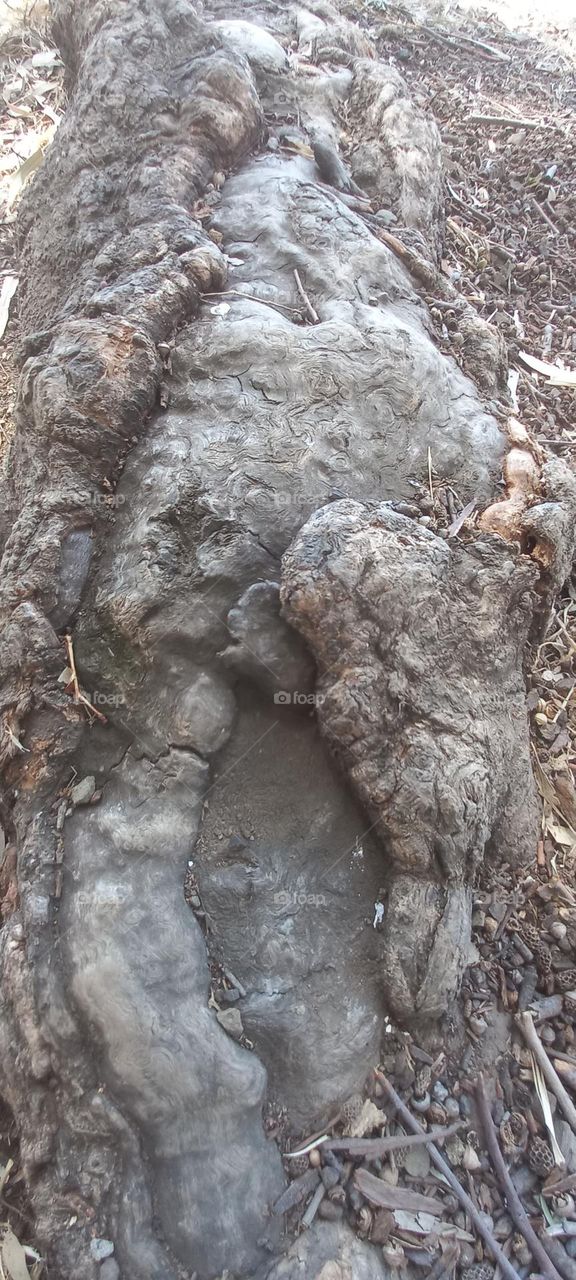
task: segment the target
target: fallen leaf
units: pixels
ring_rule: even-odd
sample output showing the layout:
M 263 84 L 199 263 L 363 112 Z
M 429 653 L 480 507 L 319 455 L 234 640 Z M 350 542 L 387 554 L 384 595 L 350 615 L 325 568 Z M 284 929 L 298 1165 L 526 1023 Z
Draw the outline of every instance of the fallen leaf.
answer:
M 8 324 L 10 303 L 16 291 L 18 284 L 18 277 L 10 275 L 4 277 L 0 293 L 0 339 L 3 335 Z
M 453 521 L 447 531 L 446 537 L 448 538 L 456 536 L 462 527 L 466 520 L 472 516 L 476 508 L 476 501 L 472 500 L 467 504 Z
M 19 168 L 11 182 L 8 196 L 6 204 L 7 209 L 10 210 L 28 180 L 40 165 L 43 159 L 43 151 L 42 147 L 38 147 Z
M 576 386 L 576 371 L 572 370 L 568 370 L 538 359 L 523 351 L 519 351 L 518 356 L 525 365 L 533 371 L 547 377 L 550 383 L 557 386 Z
M 547 823 L 547 831 L 557 843 L 568 849 L 576 849 L 576 836 L 572 830 L 560 823 L 550 819 Z
M 407 1188 L 398 1186 L 394 1187 L 387 1185 L 379 1178 L 365 1170 L 360 1168 L 355 1172 L 354 1185 L 369 1202 L 380 1207 L 393 1210 L 403 1209 L 416 1213 L 425 1212 L 442 1213 L 444 1209 L 442 1202 L 436 1198 L 424 1196 Z
M 26 1257 L 23 1247 L 8 1225 L 2 1228 L 3 1234 L 0 1243 L 0 1265 L 3 1280 L 30 1280 L 30 1275 L 26 1262 Z

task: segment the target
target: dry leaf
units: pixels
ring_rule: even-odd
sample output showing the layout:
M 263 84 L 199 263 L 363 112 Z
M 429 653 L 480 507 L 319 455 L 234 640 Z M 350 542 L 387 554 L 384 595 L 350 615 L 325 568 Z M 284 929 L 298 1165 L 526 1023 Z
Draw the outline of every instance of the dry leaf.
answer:
M 551 835 L 554 840 L 563 847 L 570 849 L 576 849 L 576 835 L 571 829 L 558 822 L 549 819 L 546 825 L 547 833 Z
M 574 831 L 576 831 L 576 790 L 570 776 L 566 774 L 558 774 L 555 778 L 554 783 L 558 802 L 565 818 L 567 822 Z
M 521 351 L 517 354 L 524 364 L 533 371 L 547 377 L 550 383 L 557 386 L 576 386 L 576 371 L 563 369 L 558 366 L 538 359 L 525 352 Z
M 382 1180 L 361 1167 L 355 1172 L 354 1185 L 369 1202 L 383 1208 L 392 1210 L 403 1209 L 416 1213 L 424 1212 L 443 1213 L 443 1203 L 436 1198 L 424 1196 L 405 1187 L 391 1187 Z
M 23 1248 L 17 1238 L 8 1226 L 4 1226 L 2 1230 L 3 1234 L 0 1244 L 0 1270 L 3 1280 L 30 1280 L 30 1275 L 26 1262 L 26 1256 Z
M 11 181 L 5 209 L 10 210 L 26 183 L 42 162 L 45 148 L 51 142 L 55 132 L 55 126 L 51 126 L 42 136 L 40 144 L 32 154 L 22 164 Z
M 12 275 L 8 275 L 3 278 L 2 287 L 0 293 L 0 339 L 3 335 L 8 324 L 10 303 L 16 291 L 18 284 L 18 277 Z

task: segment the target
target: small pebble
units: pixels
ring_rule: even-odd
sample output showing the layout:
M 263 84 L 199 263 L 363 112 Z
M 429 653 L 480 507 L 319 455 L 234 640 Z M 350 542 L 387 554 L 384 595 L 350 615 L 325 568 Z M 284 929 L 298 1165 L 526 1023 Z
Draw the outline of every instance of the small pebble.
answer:
M 90 1242 L 90 1252 L 93 1258 L 97 1261 L 102 1261 L 110 1257 L 114 1252 L 114 1243 L 109 1239 L 95 1237 Z
M 432 1095 L 437 1102 L 443 1103 L 448 1096 L 448 1090 L 441 1081 L 436 1081 L 432 1089 Z
M 96 789 L 96 784 L 94 776 L 87 776 L 80 781 L 71 789 L 69 799 L 73 807 L 77 807 L 89 804 L 93 796 Z
M 320 1169 L 320 1176 L 325 1187 L 329 1190 L 338 1184 L 340 1175 L 338 1170 L 327 1165 Z
M 321 1155 L 319 1150 L 316 1148 L 309 1153 L 309 1164 L 314 1168 L 320 1167 L 321 1163 Z
M 217 1012 L 216 1016 L 219 1023 L 232 1038 L 239 1040 L 243 1034 L 243 1026 L 241 1016 L 239 1010 L 235 1008 L 227 1008 Z
M 444 1104 L 446 1114 L 449 1120 L 455 1120 L 460 1118 L 460 1103 L 454 1098 L 448 1097 Z
M 561 921 L 554 921 L 550 927 L 549 931 L 556 941 L 562 940 L 566 937 L 567 929 L 566 925 Z
M 394 505 L 394 510 L 398 513 L 414 519 L 420 518 L 420 509 L 414 504 L 407 502 L 399 502 Z
M 486 1032 L 488 1024 L 485 1019 L 481 1016 L 472 1015 L 468 1020 L 468 1024 L 474 1035 L 481 1036 Z

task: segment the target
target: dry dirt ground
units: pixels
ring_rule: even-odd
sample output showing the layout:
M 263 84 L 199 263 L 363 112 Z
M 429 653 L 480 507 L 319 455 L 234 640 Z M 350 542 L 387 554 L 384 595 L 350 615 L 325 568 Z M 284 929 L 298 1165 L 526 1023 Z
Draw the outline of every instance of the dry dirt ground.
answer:
M 476 5 L 413 0 L 401 6 L 381 0 L 349 0 L 345 10 L 370 28 L 382 54 L 399 67 L 424 109 L 434 114 L 444 137 L 447 215 L 443 270 L 477 309 L 499 326 L 510 348 L 510 386 L 521 418 L 541 442 L 571 460 L 575 451 L 576 249 L 573 228 L 576 212 L 576 9 L 573 0 L 550 0 L 545 6 L 512 0 Z M 467 1042 L 463 1056 L 451 1057 L 448 1038 L 434 1058 L 405 1035 L 391 1034 L 383 1067 L 422 1124 L 462 1120 L 463 1128 L 445 1145 L 449 1163 L 518 1273 L 540 1272 L 504 1198 L 475 1108 L 475 1079 L 483 1061 L 500 1049 L 492 1112 L 501 1148 L 534 1228 L 566 1246 L 556 1260 L 564 1280 L 574 1280 L 576 1251 L 576 1140 L 567 1106 L 545 1089 L 513 1015 L 532 1009 L 540 1047 L 576 1101 L 576 788 L 576 587 L 569 582 L 538 648 L 531 654 L 528 675 L 534 766 L 543 801 L 542 833 L 536 861 L 521 878 L 488 872 L 478 888 L 475 915 L 477 963 L 469 969 L 461 1002 Z M 18 250 L 15 218 L 19 192 L 38 166 L 65 109 L 62 68 L 48 37 L 43 5 L 37 0 L 24 21 L 6 28 L 9 6 L 0 4 L 0 188 L 4 217 L 0 238 L 0 448 L 5 457 L 10 436 L 18 329 Z M 440 1258 L 440 1273 L 465 1274 L 467 1280 L 492 1280 L 490 1253 L 469 1214 L 454 1203 L 447 1237 L 438 1219 L 353 1201 L 345 1208 L 358 1230 L 384 1248 L 391 1264 L 428 1268 Z M 0 1116 L 0 1215 L 24 1244 L 33 1245 L 33 1225 L 27 1217 L 12 1119 Z M 383 1182 L 432 1195 L 438 1187 L 426 1148 L 417 1147 L 379 1161 Z M 459 359 L 458 315 L 430 297 L 440 345 Z M 375 1121 L 342 1117 L 336 1128 L 373 1133 Z M 47 1271 L 30 1251 L 25 1262 L 35 1280 Z M 383 1084 L 374 1081 L 371 1102 L 382 1106 Z M 387 1133 L 398 1131 L 398 1121 L 389 1119 Z M 548 1106 L 555 1113 L 555 1140 Z

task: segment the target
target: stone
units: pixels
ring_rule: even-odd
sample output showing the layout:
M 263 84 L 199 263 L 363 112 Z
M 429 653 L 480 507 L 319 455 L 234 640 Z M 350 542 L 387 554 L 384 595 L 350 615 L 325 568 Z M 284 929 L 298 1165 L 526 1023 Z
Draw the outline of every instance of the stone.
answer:
M 111 1256 L 114 1252 L 114 1243 L 110 1240 L 103 1238 L 95 1237 L 90 1240 L 90 1251 L 93 1257 L 98 1261 L 103 1261 Z
M 244 1030 L 241 1015 L 238 1009 L 234 1008 L 222 1009 L 217 1012 L 216 1016 L 219 1023 L 234 1039 L 240 1040 L 244 1034 Z
M 89 804 L 96 790 L 96 782 L 94 776 L 86 776 L 72 787 L 69 796 L 71 805 L 75 808 L 87 805 Z

